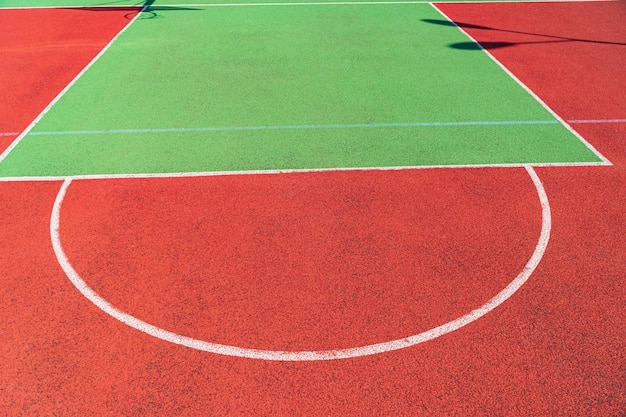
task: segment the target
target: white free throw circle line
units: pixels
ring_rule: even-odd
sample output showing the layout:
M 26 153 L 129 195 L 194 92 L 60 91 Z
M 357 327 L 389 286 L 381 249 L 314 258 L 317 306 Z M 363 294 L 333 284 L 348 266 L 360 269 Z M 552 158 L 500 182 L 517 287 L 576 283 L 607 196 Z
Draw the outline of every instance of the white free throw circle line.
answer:
M 354 358 L 402 349 L 428 341 L 454 331 L 480 318 L 500 305 L 509 298 L 527 281 L 538 265 L 547 247 L 551 229 L 551 215 L 549 203 L 543 184 L 531 166 L 524 166 L 535 186 L 541 206 L 542 222 L 540 235 L 533 253 L 523 269 L 506 287 L 483 305 L 456 319 L 421 333 L 404 338 L 375 344 L 345 349 L 310 351 L 286 351 L 253 349 L 207 342 L 171 332 L 150 324 L 121 311 L 97 294 L 79 275 L 72 266 L 62 248 L 59 234 L 61 206 L 72 180 L 66 178 L 55 200 L 50 221 L 50 233 L 54 252 L 60 265 L 73 285 L 89 300 L 106 313 L 129 326 L 162 340 L 202 351 L 223 355 L 247 358 L 277 361 L 310 361 Z

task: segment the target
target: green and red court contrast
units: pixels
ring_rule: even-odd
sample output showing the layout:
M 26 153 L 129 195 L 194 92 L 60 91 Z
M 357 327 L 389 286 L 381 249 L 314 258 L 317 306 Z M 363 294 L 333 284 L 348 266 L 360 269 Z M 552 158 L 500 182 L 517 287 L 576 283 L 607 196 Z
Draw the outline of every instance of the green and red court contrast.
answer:
M 125 30 L 51 108 L 0 163 L 1 177 L 135 174 L 468 165 L 599 163 L 603 160 L 486 54 L 458 51 L 449 45 L 469 40 L 457 27 L 431 24 L 443 16 L 429 4 L 394 4 L 390 5 L 339 5 L 331 7 L 209 7 L 195 6 L 155 8 L 154 16 L 145 12 Z M 107 15 L 107 8 L 93 9 L 89 13 Z M 129 16 L 115 11 L 120 20 Z
M 0 416 L 462 416 L 626 416 L 626 286 L 626 76 L 626 3 L 619 1 L 376 1 L 234 0 L 0 0 Z

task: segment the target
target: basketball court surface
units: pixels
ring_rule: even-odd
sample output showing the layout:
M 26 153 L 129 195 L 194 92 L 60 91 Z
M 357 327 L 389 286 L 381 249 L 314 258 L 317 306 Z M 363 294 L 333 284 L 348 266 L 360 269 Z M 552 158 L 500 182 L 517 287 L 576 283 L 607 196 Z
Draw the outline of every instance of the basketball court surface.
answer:
M 512 1 L 428 2 L 421 1 L 261 2 L 46 0 L 0 0 L 0 296 L 4 312 L 0 318 L 0 416 L 624 416 L 626 412 L 626 255 L 626 3 L 622 1 Z

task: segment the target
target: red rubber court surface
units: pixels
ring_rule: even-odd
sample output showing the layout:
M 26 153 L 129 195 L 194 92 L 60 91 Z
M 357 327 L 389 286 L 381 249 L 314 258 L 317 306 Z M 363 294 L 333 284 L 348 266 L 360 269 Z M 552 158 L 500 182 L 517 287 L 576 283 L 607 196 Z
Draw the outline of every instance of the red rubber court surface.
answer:
M 120 323 L 89 302 L 70 282 L 55 257 L 50 237 L 50 219 L 61 181 L 0 181 L 0 234 L 1 300 L 5 313 L 0 320 L 0 415 L 115 415 L 126 416 L 213 415 L 600 416 L 625 415 L 624 308 L 626 173 L 626 130 L 624 122 L 571 123 L 582 136 L 612 161 L 614 166 L 536 168 L 550 202 L 552 228 L 546 253 L 526 284 L 501 306 L 457 331 L 405 349 L 352 359 L 306 362 L 266 361 L 206 353 L 160 340 Z M 325 349 L 344 348 L 409 336 L 445 322 L 488 300 L 523 268 L 537 242 L 542 218 L 536 189 L 523 168 L 478 168 L 337 172 L 157 179 L 75 180 L 68 189 L 60 213 L 60 237 L 69 260 L 89 285 L 118 308 L 165 329 L 205 340 L 260 349 Z M 620 2 L 542 4 L 446 4 L 437 6 L 479 41 L 512 43 L 489 51 L 566 120 L 625 119 L 618 99 L 605 99 L 607 84 L 615 85 L 614 95 L 625 97 L 614 61 L 625 57 L 622 37 L 601 38 L 622 14 Z M 498 33 L 531 32 L 571 38 L 602 39 L 605 52 L 593 57 L 597 75 L 587 77 L 584 90 L 566 74 L 571 67 L 586 68 L 590 51 L 586 41 L 522 43 L 530 34 L 517 39 L 480 37 L 496 31 L 469 27 L 499 27 Z M 34 120 L 42 105 L 26 99 L 23 110 Z M 559 89 L 544 80 L 559 80 Z
M 626 29 L 623 24 L 626 18 L 626 1 L 601 1 L 597 2 L 551 3 L 521 3 L 437 4 L 439 8 L 523 81 L 533 91 L 537 92 L 546 103 L 561 116 L 569 120 L 622 119 L 626 117 L 626 103 L 623 93 L 626 89 L 626 79 L 622 76 L 626 58 Z
M 138 8 L 118 8 L 112 11 L 96 11 L 73 9 L 21 9 L 0 10 L 0 73 L 0 84 L 2 88 L 2 99 L 0 103 L 0 151 L 4 151 L 10 144 L 33 120 L 36 115 L 44 109 L 129 21 L 128 19 Z
M 444 324 L 484 304 L 517 276 L 533 253 L 541 229 L 541 210 L 534 186 L 524 170 L 503 176 L 484 170 L 447 170 L 343 172 L 197 178 L 79 181 L 69 188 L 60 213 L 60 241 L 70 263 L 91 288 L 122 311 L 177 333 L 230 345 L 277 350 L 319 350 L 347 348 L 402 338 Z

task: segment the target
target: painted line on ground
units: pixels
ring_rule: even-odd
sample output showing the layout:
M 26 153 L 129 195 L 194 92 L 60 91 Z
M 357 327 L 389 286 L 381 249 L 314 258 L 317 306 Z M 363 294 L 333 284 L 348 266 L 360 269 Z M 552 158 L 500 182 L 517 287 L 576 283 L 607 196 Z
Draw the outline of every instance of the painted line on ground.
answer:
M 36 6 L 0 6 L 0 11 L 5 10 L 25 10 L 48 9 L 92 9 L 96 8 L 109 9 L 118 9 L 122 8 L 131 10 L 132 9 L 139 11 L 141 11 L 146 7 L 143 5 L 128 5 L 123 4 L 119 5 L 80 5 L 82 6 L 74 5 L 42 6 L 44 5 Z M 599 0 L 582 0 L 585 1 L 601 1 Z
M 338 129 L 356 129 L 379 128 L 432 127 L 479 126 L 523 125 L 559 124 L 558 120 L 528 120 L 526 121 L 471 121 L 449 122 L 421 122 L 354 124 L 328 124 L 306 125 L 274 125 L 218 127 L 176 128 L 161 128 L 127 129 L 91 130 L 63 131 L 48 131 L 32 132 L 28 134 L 31 136 L 76 135 L 126 134 L 151 133 L 174 133 L 197 132 L 248 131 L 271 130 Z
M 260 7 L 283 6 L 315 6 L 338 5 L 388 5 L 448 3 L 539 3 L 543 2 L 558 3 L 580 3 L 603 2 L 616 2 L 620 0 L 512 0 L 497 0 L 493 1 L 487 0 L 452 0 L 439 2 L 425 1 L 375 1 L 369 2 L 365 1 L 325 2 L 275 2 L 253 3 L 199 3 L 177 4 L 160 4 L 148 6 L 147 12 L 150 8 L 157 9 L 162 7 Z M 10 6 L 4 7 L 0 6 L 0 10 L 18 10 L 41 9 L 56 9 L 60 8 L 69 9 L 94 8 L 137 8 L 146 7 L 142 5 L 123 4 L 119 5 L 85 5 L 81 6 L 71 5 L 45 6 Z
M 385 128 L 402 127 L 444 127 L 469 126 L 526 125 L 559 124 L 559 120 L 528 120 L 524 121 L 472 121 L 450 122 L 421 122 L 342 124 L 296 125 L 239 126 L 225 127 L 170 128 L 105 129 L 97 130 L 51 131 L 29 132 L 29 136 L 79 135 L 120 134 L 147 133 L 174 133 L 197 132 L 242 131 L 254 130 L 313 129 Z M 570 124 L 583 124 L 626 123 L 626 119 L 591 119 L 587 120 L 566 120 Z M 18 136 L 20 132 L 0 132 L 0 136 Z
M 393 167 L 363 167 L 341 168 L 326 168 L 267 170 L 223 171 L 185 172 L 159 173 L 104 174 L 77 175 L 55 176 L 26 176 L 0 177 L 0 182 L 43 181 L 89 180 L 112 179 L 138 179 L 161 178 L 205 177 L 220 176 L 255 175 L 274 175 L 322 172 L 365 171 L 384 171 L 407 170 L 438 169 L 486 169 L 499 168 L 503 169 L 533 167 L 610 167 L 614 165 L 601 161 L 596 162 L 579 162 L 531 163 L 475 164 L 437 165 L 401 166 Z
M 338 5 L 391 5 L 432 4 L 434 1 L 374 1 L 370 2 L 364 1 L 356 1 L 352 2 L 348 1 L 346 2 L 286 2 L 242 3 L 205 3 L 169 5 L 157 5 L 163 7 L 228 7 L 283 6 L 315 6 Z M 517 1 L 513 0 L 508 1 L 470 0 L 460 0 L 462 1 L 448 0 L 440 3 L 535 3 L 546 2 L 546 0 L 521 0 Z M 614 2 L 619 0 L 547 0 L 548 2 L 559 3 L 597 2 Z
M 608 123 L 606 124 L 615 123 L 626 123 L 626 119 L 591 119 L 587 120 L 568 120 L 568 123 L 575 124 L 601 124 Z
M 124 33 L 139 16 L 145 7 L 140 9 L 136 16 L 127 23 L 104 47 L 63 89 L 44 109 L 30 124 L 0 155 L 0 164 L 7 156 L 28 134 L 50 110 L 67 92 L 95 63 L 112 45 L 122 33 Z
M 311 351 L 285 351 L 253 349 L 207 342 L 174 333 L 138 319 L 131 315 L 119 310 L 95 292 L 80 276 L 73 267 L 63 250 L 60 235 L 60 223 L 62 203 L 71 184 L 71 179 L 64 181 L 55 200 L 50 219 L 50 234 L 54 252 L 60 265 L 74 286 L 91 302 L 110 316 L 135 329 L 165 341 L 202 351 L 222 355 L 273 361 L 315 361 L 354 358 L 388 352 L 406 348 L 434 339 L 459 329 L 477 320 L 500 305 L 512 296 L 529 278 L 540 262 L 547 247 L 551 231 L 551 214 L 549 202 L 543 184 L 532 167 L 524 166 L 535 187 L 540 202 L 542 223 L 539 237 L 534 251 L 521 272 L 502 290 L 482 306 L 454 320 L 424 332 L 404 338 L 381 343 L 346 349 Z
M 577 132 L 533 91 L 514 74 L 477 41 L 469 33 L 459 26 L 441 10 L 437 7 L 435 3 L 430 3 L 433 8 L 467 37 L 478 46 L 479 49 L 489 57 L 504 71 L 514 80 L 529 94 L 559 121 L 563 124 L 563 126 L 567 129 L 583 143 L 599 158 L 608 164 L 613 164 L 590 143 Z
M 416 1 L 349 1 L 309 2 L 274 2 L 252 3 L 194 3 L 170 5 L 160 4 L 155 7 L 248 7 L 260 7 L 283 6 L 315 6 L 338 5 L 396 5 L 429 4 L 434 3 L 431 1 Z M 545 2 L 546 0 L 495 1 L 483 0 L 470 0 L 460 1 L 450 0 L 449 3 L 532 3 Z M 583 2 L 613 2 L 619 0 L 547 0 L 550 2 L 560 3 Z

